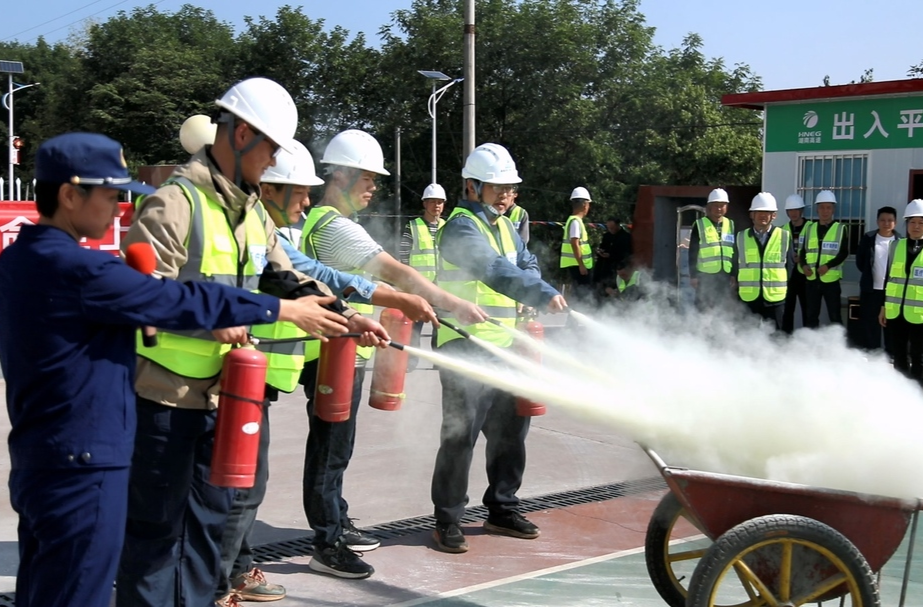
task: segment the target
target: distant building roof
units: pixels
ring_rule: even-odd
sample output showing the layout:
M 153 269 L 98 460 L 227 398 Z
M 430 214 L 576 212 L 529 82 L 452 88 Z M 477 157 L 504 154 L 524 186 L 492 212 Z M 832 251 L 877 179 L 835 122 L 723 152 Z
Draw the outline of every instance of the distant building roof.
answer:
M 893 96 L 916 93 L 923 93 L 923 78 L 912 79 L 817 87 L 746 93 L 729 94 L 722 96 L 722 105 L 757 110 L 763 110 L 767 105 L 781 103 L 856 97 Z

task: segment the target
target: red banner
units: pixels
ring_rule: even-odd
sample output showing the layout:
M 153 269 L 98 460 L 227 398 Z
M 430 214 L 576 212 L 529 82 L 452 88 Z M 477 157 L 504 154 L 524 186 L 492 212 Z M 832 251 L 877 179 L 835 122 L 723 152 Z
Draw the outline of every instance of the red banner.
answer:
M 10 244 L 15 241 L 23 224 L 35 224 L 39 218 L 34 201 L 0 201 L 0 252 Z M 120 204 L 122 214 L 114 220 L 113 225 L 109 230 L 104 238 L 100 240 L 81 239 L 81 245 L 87 248 L 108 251 L 115 255 L 119 254 L 122 236 L 126 233 L 130 225 L 133 212 L 131 203 L 124 202 Z

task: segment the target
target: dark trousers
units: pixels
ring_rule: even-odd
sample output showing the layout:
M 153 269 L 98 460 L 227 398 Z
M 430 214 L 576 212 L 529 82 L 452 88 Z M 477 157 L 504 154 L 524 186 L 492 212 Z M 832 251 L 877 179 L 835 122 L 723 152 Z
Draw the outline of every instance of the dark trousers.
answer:
M 826 307 L 831 324 L 835 323 L 842 324 L 841 313 L 841 290 L 840 281 L 825 283 L 818 279 L 813 280 L 807 280 L 806 290 L 807 308 L 807 316 L 803 325 L 808 328 L 819 328 L 819 321 L 822 302 Z
M 806 322 L 807 314 L 806 284 L 807 282 L 806 276 L 796 269 L 791 269 L 789 276 L 786 297 L 784 305 L 782 324 L 782 329 L 785 333 L 792 334 L 794 330 L 794 322 L 796 303 L 800 307 L 802 323 Z
M 19 566 L 16 581 L 16 606 L 21 607 L 108 607 L 124 536 L 129 468 L 73 468 L 69 469 L 35 470 L 13 469 L 9 474 L 10 503 L 19 516 L 18 534 Z
M 891 335 L 891 342 L 893 350 L 894 368 L 909 377 L 923 384 L 923 325 L 910 323 L 905 320 L 902 315 L 897 318 L 887 320 L 887 330 Z
M 782 330 L 782 322 L 784 307 L 784 302 L 772 303 L 767 302 L 760 297 L 751 302 L 743 302 L 752 313 L 766 320 L 771 321 L 776 331 Z
M 883 331 L 879 321 L 879 315 L 885 300 L 885 290 L 868 290 L 860 292 L 860 325 L 862 329 L 862 347 L 872 351 L 882 348 L 882 335 Z M 890 333 L 884 331 L 884 343 L 885 351 L 890 354 L 892 350 L 890 339 Z
M 318 360 L 307 362 L 302 376 L 308 401 L 307 408 L 309 431 L 306 445 L 303 478 L 303 506 L 308 522 L 314 533 L 313 543 L 316 548 L 321 549 L 335 545 L 343 533 L 342 524 L 348 520 L 348 505 L 343 496 L 343 479 L 354 449 L 357 416 L 362 395 L 362 385 L 365 374 L 365 368 L 355 368 L 350 417 L 346 422 L 327 422 L 314 415 L 314 395 Z
M 253 553 L 249 538 L 256 520 L 258 509 L 265 497 L 269 474 L 269 447 L 270 443 L 269 400 L 265 400 L 261 424 L 254 486 L 246 489 L 236 489 L 222 537 L 221 548 L 221 565 L 223 574 L 219 579 L 215 596 L 216 600 L 226 595 L 230 590 L 230 580 L 253 569 Z
M 589 269 L 586 275 L 581 274 L 578 266 L 572 266 L 567 268 L 568 274 L 573 291 L 572 296 L 576 303 L 590 303 L 593 292 L 592 286 L 593 282 L 593 270 Z
M 530 418 L 515 415 L 515 398 L 510 394 L 450 371 L 441 369 L 443 419 L 431 490 L 435 518 L 440 523 L 459 523 L 468 502 L 468 480 L 473 451 L 479 435 L 482 431 L 487 439 L 486 451 L 488 486 L 483 497 L 483 503 L 492 514 L 515 511 L 520 503 L 516 494 L 521 485 L 526 462 L 525 440 L 530 426 Z M 497 365 L 498 361 L 486 356 L 480 347 L 467 340 L 459 339 L 444 344 L 441 350 L 448 355 L 475 356 L 485 365 Z
M 729 274 L 722 272 L 714 274 L 708 274 L 700 272 L 695 276 L 698 280 L 698 286 L 696 290 L 696 304 L 699 310 L 705 310 L 724 307 L 733 300 Z
M 216 411 L 182 409 L 163 405 L 137 397 L 138 424 L 130 478 L 126 536 L 117 578 L 117 607 L 165 606 L 200 607 L 212 604 L 218 580 L 222 576 L 220 552 L 223 531 L 233 496 L 232 489 L 215 487 L 209 483 L 216 417 Z

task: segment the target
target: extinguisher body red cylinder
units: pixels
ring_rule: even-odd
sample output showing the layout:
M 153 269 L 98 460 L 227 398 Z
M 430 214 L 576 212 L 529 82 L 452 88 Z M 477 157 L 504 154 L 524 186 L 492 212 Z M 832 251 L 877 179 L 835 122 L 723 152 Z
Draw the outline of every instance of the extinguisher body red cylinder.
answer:
M 547 407 L 523 397 L 517 397 L 515 405 L 517 415 L 527 417 L 544 415 Z M 521 323 L 517 328 L 525 332 L 537 341 L 543 341 L 544 337 L 544 329 L 542 324 L 534 320 L 530 320 L 527 322 Z M 541 362 L 541 352 L 536 348 L 530 347 L 527 345 L 520 345 L 520 354 L 536 362 Z
M 376 352 L 373 376 L 370 391 L 369 405 L 374 408 L 389 411 L 399 410 L 405 397 L 403 393 L 409 354 L 402 349 L 393 348 L 389 348 Z M 388 308 L 382 311 L 380 318 L 380 323 L 394 341 L 400 344 L 407 344 L 411 339 L 413 324 L 400 310 Z
M 264 404 L 267 361 L 263 353 L 251 347 L 232 349 L 225 355 L 220 382 L 220 392 L 210 477 L 209 482 L 215 486 L 239 488 L 249 488 L 254 486 Z
M 319 356 L 313 407 L 315 415 L 322 420 L 329 422 L 340 422 L 348 420 L 350 416 L 354 379 L 357 342 L 354 338 L 332 338 L 321 344 Z

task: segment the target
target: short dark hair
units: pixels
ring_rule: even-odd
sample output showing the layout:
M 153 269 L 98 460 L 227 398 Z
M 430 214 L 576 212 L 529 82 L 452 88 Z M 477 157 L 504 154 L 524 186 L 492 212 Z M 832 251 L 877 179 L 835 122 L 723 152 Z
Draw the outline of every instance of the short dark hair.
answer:
M 885 206 L 878 209 L 876 218 L 880 218 L 883 213 L 889 213 L 897 217 L 897 212 L 894 207 L 889 206 Z
M 52 218 L 58 209 L 58 197 L 61 186 L 71 184 L 37 181 L 35 187 L 35 198 L 37 210 L 41 216 L 48 218 Z M 79 191 L 82 195 L 87 196 L 92 190 L 94 186 L 90 185 L 79 186 L 75 185 L 73 187 Z
M 617 224 L 621 224 L 621 222 L 620 218 L 616 217 L 612 216 L 614 217 L 610 217 L 606 220 L 607 222 L 610 221 L 614 222 Z

